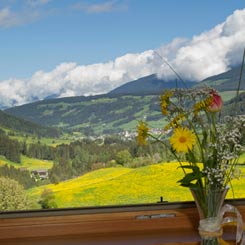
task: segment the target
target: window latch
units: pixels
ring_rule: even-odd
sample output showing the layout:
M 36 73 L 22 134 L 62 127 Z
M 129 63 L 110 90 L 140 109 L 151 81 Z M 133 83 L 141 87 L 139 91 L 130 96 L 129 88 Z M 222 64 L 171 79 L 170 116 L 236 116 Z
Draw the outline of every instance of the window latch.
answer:
M 162 213 L 158 214 L 144 215 L 139 215 L 135 217 L 135 219 L 140 220 L 152 219 L 167 218 L 171 218 L 176 217 L 176 214 L 174 213 Z

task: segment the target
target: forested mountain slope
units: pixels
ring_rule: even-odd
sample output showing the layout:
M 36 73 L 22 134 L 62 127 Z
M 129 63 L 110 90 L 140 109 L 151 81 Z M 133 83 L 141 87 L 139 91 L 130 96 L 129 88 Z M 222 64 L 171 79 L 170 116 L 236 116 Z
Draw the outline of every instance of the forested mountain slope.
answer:
M 8 130 L 17 132 L 21 132 L 23 134 L 32 134 L 38 136 L 54 137 L 58 137 L 59 133 L 57 129 L 46 127 L 41 126 L 36 123 L 31 122 L 24 119 L 19 118 L 14 115 L 11 115 L 5 112 L 0 110 L 0 128 Z
M 58 127 L 65 131 L 72 132 L 77 131 L 81 132 L 85 135 L 96 135 L 116 133 L 126 130 L 134 130 L 139 120 L 145 119 L 156 126 L 160 125 L 161 116 L 159 102 L 159 94 L 163 91 L 159 88 L 164 85 L 164 89 L 176 87 L 176 82 L 164 82 L 152 75 L 128 83 L 114 90 L 107 94 L 87 97 L 83 96 L 71 97 L 45 100 L 8 109 L 5 111 L 18 117 L 38 123 L 44 126 L 49 126 Z M 234 68 L 229 71 L 206 79 L 199 83 L 187 83 L 189 87 L 194 84 L 196 86 L 211 86 L 224 93 L 224 100 L 226 101 L 234 96 L 237 88 L 240 75 L 240 68 Z M 240 89 L 245 90 L 245 72 L 244 72 Z M 178 82 L 178 86 L 182 83 L 183 82 Z M 242 101 L 245 98 L 241 97 Z M 147 95 L 147 89 L 149 92 Z

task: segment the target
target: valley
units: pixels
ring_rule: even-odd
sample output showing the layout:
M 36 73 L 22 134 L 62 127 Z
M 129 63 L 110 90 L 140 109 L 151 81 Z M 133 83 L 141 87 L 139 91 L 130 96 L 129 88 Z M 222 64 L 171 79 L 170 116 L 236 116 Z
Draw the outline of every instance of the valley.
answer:
M 24 186 L 24 191 L 29 203 L 27 209 L 80 207 L 112 205 L 122 205 L 142 203 L 157 203 L 162 196 L 164 201 L 173 202 L 192 200 L 188 189 L 179 186 L 177 182 L 183 175 L 176 161 L 163 145 L 157 144 L 150 144 L 146 146 L 139 146 L 135 140 L 137 126 L 139 121 L 146 120 L 149 126 L 156 129 L 157 135 L 166 124 L 162 117 L 159 101 L 159 95 L 154 88 L 154 79 L 149 83 L 149 77 L 132 82 L 105 95 L 69 97 L 65 98 L 49 99 L 7 109 L 0 112 L 0 176 L 16 180 L 18 185 Z M 238 70 L 234 70 L 207 79 L 193 86 L 206 85 L 218 87 L 224 102 L 223 116 L 235 111 L 239 114 L 244 114 L 245 102 L 245 87 L 241 87 L 240 93 L 237 98 L 236 85 L 232 82 L 237 75 Z M 232 181 L 236 190 L 235 197 L 245 198 L 242 187 L 245 183 L 245 154 L 239 159 L 241 175 L 241 179 Z M 136 90 L 140 82 L 145 90 Z M 46 172 L 46 178 L 41 178 L 40 171 Z M 157 84 L 161 87 L 163 82 L 158 79 Z M 168 86 L 174 86 L 169 81 Z M 228 197 L 232 198 L 231 191 Z M 33 172 L 37 173 L 34 178 Z

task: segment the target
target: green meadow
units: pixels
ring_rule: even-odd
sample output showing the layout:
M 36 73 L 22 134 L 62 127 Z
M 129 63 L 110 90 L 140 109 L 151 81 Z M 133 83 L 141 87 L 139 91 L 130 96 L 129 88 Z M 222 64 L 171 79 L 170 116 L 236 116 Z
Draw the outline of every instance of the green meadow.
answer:
M 177 182 L 183 175 L 182 169 L 178 168 L 179 164 L 175 162 L 170 162 L 168 163 L 164 163 L 151 165 L 134 169 L 121 167 L 107 168 L 90 172 L 79 177 L 56 184 L 51 184 L 30 189 L 28 192 L 29 197 L 33 200 L 39 200 L 39 198 L 44 189 L 49 189 L 53 191 L 55 196 L 55 201 L 59 208 L 74 207 L 100 206 L 107 205 L 141 204 L 142 203 L 157 203 L 162 196 L 164 201 L 173 202 L 186 201 L 193 200 L 188 188 L 181 187 Z M 232 185 L 234 190 L 234 194 L 231 190 L 228 193 L 228 198 L 245 198 L 245 166 L 241 165 L 240 168 L 241 171 L 239 179 L 233 180 Z M 38 208 L 38 205 L 34 205 L 34 208 Z
M 59 138 L 52 138 L 40 137 L 42 138 L 34 137 L 27 137 L 20 135 L 17 134 L 13 136 L 8 136 L 12 139 L 15 139 L 19 141 L 20 142 L 26 142 L 27 144 L 38 143 L 38 142 L 45 145 L 54 146 L 54 147 L 61 144 L 67 144 L 71 143 L 74 139 L 74 137 L 70 135 L 65 134 Z
M 235 97 L 236 97 L 237 93 L 237 91 L 222 91 L 224 92 L 220 92 L 220 94 L 223 100 L 224 101 L 226 102 Z M 244 90 L 241 90 L 240 93 L 244 92 Z
M 52 161 L 36 159 L 34 158 L 30 158 L 26 156 L 22 155 L 21 158 L 21 163 L 17 163 L 7 160 L 4 156 L 0 156 L 0 166 L 6 164 L 10 166 L 14 166 L 16 168 L 22 168 L 26 169 L 30 171 L 34 169 L 51 169 L 53 165 L 53 163 Z

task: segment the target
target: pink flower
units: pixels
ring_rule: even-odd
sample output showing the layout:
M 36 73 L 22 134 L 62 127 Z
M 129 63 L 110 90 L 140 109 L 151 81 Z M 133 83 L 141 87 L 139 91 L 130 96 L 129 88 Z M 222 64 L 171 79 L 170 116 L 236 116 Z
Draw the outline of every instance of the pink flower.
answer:
M 211 97 L 212 97 L 212 101 L 208 107 L 208 111 L 212 112 L 216 112 L 220 111 L 223 105 L 223 102 L 221 96 L 219 95 L 218 94 L 216 91 L 212 90 L 210 93 Z

